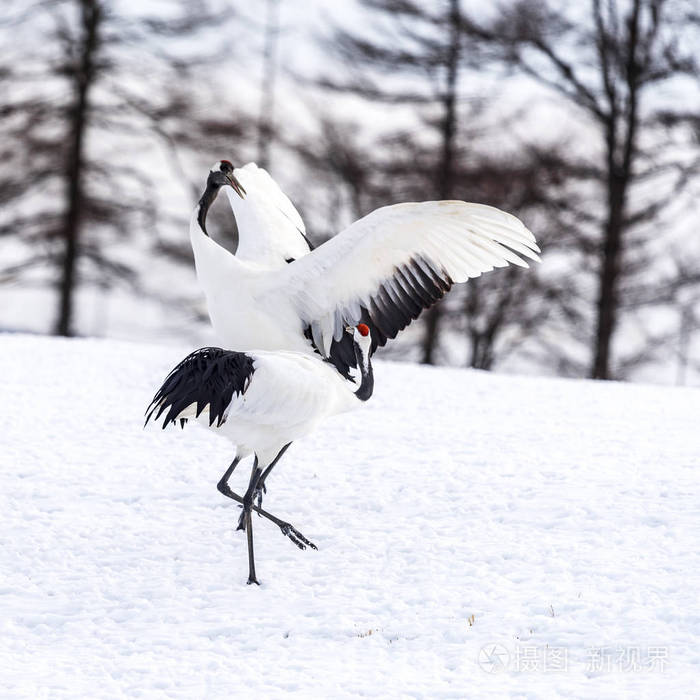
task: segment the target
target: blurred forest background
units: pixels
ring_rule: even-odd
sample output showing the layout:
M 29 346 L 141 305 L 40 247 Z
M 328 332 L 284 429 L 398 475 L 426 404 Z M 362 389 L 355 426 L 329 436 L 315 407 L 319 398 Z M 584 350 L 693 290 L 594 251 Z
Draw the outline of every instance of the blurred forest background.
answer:
M 206 313 L 195 280 L 188 235 L 188 220 L 213 163 L 225 157 L 239 166 L 253 159 L 270 171 L 304 216 L 310 238 L 317 244 L 376 207 L 400 201 L 452 198 L 491 204 L 519 216 L 536 235 L 544 261 L 528 270 L 508 268 L 459 286 L 393 343 L 384 355 L 416 361 L 509 371 L 700 385 L 700 243 L 698 211 L 700 188 L 700 8 L 696 0 L 506 0 L 492 4 L 455 0 L 360 0 L 341 2 L 270 0 L 248 3 L 219 0 L 3 0 L 0 23 L 0 330 L 202 344 L 210 339 Z M 235 247 L 235 225 L 225 197 L 220 197 L 213 222 L 219 236 Z

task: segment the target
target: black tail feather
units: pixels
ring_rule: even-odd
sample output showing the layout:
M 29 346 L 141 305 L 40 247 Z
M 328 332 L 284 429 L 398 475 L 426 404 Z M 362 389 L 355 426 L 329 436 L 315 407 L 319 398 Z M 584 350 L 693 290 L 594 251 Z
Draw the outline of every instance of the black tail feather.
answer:
M 253 358 L 245 353 L 225 350 L 214 347 L 204 347 L 190 354 L 171 371 L 154 397 L 146 412 L 146 424 L 152 419 L 157 421 L 167 409 L 163 425 L 164 429 L 168 423 L 177 421 L 180 413 L 190 406 L 195 404 L 197 418 L 209 405 L 209 425 L 221 426 L 226 421 L 226 412 L 235 394 L 245 394 L 255 369 Z M 187 419 L 179 418 L 182 428 Z

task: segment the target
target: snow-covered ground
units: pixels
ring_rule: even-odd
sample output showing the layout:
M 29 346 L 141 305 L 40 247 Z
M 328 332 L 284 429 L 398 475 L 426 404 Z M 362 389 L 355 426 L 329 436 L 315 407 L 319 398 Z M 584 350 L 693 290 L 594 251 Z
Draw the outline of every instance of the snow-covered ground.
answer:
M 365 409 L 334 419 L 312 437 L 293 445 L 270 479 L 265 508 L 290 521 L 319 546 L 319 551 L 298 551 L 270 522 L 254 519 L 260 588 L 246 586 L 246 539 L 235 530 L 238 508 L 214 488 L 232 455 L 230 444 L 196 425 L 179 430 L 142 429 L 142 413 L 165 374 L 190 348 L 0 335 L 0 448 L 0 697 L 355 697 L 681 698 L 697 696 L 700 676 L 699 543 L 700 390 L 499 376 L 479 372 L 376 363 L 376 394 Z M 243 490 L 249 471 L 240 467 L 233 484 Z

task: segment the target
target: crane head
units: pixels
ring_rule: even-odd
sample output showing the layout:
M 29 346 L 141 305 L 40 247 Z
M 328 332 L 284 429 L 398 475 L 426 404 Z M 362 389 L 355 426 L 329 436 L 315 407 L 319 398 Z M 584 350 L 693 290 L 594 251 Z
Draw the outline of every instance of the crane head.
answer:
M 241 198 L 244 198 L 246 191 L 234 175 L 234 168 L 231 162 L 227 160 L 222 160 L 213 165 L 208 176 L 208 184 L 216 187 L 231 186 Z
M 345 331 L 352 334 L 354 343 L 362 350 L 364 354 L 368 355 L 372 340 L 370 334 L 370 328 L 364 323 L 360 323 L 355 326 L 349 326 L 345 328 Z

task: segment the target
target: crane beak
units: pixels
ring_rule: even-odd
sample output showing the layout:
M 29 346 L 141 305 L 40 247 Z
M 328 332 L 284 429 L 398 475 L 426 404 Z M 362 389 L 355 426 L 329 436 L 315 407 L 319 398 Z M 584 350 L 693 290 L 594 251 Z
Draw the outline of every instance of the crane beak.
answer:
M 245 198 L 246 191 L 237 179 L 233 173 L 226 176 L 231 186 L 242 199 Z
M 353 334 L 355 329 L 351 326 L 346 326 L 344 330 L 348 333 L 351 334 Z

